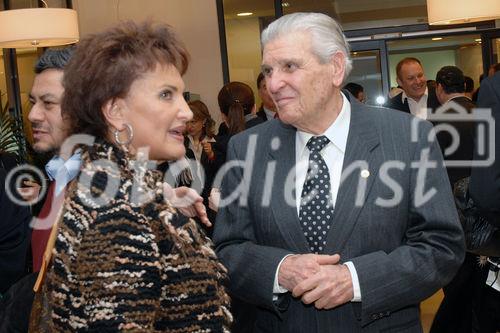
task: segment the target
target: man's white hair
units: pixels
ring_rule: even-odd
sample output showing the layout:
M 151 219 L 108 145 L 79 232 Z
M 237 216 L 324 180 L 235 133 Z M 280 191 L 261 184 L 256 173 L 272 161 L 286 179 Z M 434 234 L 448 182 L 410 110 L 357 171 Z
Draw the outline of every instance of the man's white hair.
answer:
M 318 58 L 323 63 L 329 62 L 336 52 L 342 52 L 345 56 L 345 68 L 343 82 L 347 78 L 352 69 L 352 61 L 350 57 L 350 48 L 345 36 L 339 24 L 332 18 L 324 14 L 318 13 L 293 13 L 281 17 L 270 24 L 262 33 L 261 39 L 262 49 L 271 41 L 281 36 L 294 32 L 303 31 L 310 32 L 312 37 L 312 51 Z

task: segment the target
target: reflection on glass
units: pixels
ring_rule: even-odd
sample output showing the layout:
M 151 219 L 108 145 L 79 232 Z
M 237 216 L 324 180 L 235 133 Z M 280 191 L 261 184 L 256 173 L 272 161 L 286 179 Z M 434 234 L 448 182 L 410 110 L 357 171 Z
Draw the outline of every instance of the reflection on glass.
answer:
M 449 36 L 439 36 L 443 38 L 439 40 L 431 40 L 437 36 L 386 42 L 387 44 L 389 59 L 390 83 L 391 87 L 397 86 L 395 69 L 398 62 L 405 57 L 414 57 L 419 59 L 423 66 L 425 75 L 428 80 L 435 79 L 436 74 L 441 67 L 450 65 L 459 67 L 464 73 L 464 75 L 471 77 L 474 81 L 475 87 L 479 86 L 479 77 L 483 70 L 480 36 L 476 34 L 469 35 Z
M 493 63 L 499 63 L 500 61 L 500 38 L 496 38 L 492 40 L 493 59 Z
M 379 105 L 377 102 L 377 97 L 383 96 L 381 69 L 380 60 L 380 52 L 377 50 L 371 50 L 369 51 L 364 51 L 352 52 L 351 55 L 353 62 L 353 69 L 346 81 L 346 83 L 351 82 L 356 83 L 362 86 L 364 90 L 364 96 L 366 104 L 373 105 Z
M 364 29 L 393 26 L 410 25 L 427 23 L 427 9 L 425 0 L 380 0 L 376 1 L 370 0 L 298 0 L 284 0 L 282 5 L 284 14 L 308 11 L 321 12 L 339 20 L 344 30 L 351 30 Z
M 274 18 L 274 0 L 267 0 L 255 2 L 249 1 L 223 0 L 226 39 L 228 55 L 229 71 L 230 80 L 243 82 L 249 85 L 253 89 L 257 99 L 256 104 L 259 105 L 256 82 L 257 77 L 260 72 L 261 58 L 260 33 Z M 251 15 L 243 16 L 237 16 L 242 13 L 252 13 Z

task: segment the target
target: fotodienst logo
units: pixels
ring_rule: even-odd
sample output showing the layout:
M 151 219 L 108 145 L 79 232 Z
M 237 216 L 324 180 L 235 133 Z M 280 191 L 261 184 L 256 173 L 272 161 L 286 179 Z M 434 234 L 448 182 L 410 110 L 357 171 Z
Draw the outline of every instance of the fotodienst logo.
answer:
M 486 167 L 491 166 L 495 159 L 495 121 L 492 115 L 491 109 L 483 108 L 474 108 L 469 111 L 463 106 L 453 101 L 449 101 L 434 111 L 428 109 L 427 118 L 434 126 L 427 139 L 430 142 L 438 138 L 443 154 L 444 165 L 448 168 L 461 167 Z M 457 152 L 465 145 L 472 145 L 474 150 L 474 158 L 468 159 L 457 159 Z M 418 142 L 418 128 L 421 123 L 421 119 L 415 118 L 412 123 L 412 130 L 411 137 L 413 142 Z M 464 140 L 470 140 L 474 142 L 467 142 Z M 465 154 L 458 154 L 459 157 Z

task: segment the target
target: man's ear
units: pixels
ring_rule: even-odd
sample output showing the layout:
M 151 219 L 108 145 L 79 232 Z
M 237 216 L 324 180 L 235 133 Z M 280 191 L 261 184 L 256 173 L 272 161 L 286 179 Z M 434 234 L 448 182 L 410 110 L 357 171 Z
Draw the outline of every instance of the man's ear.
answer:
M 444 88 L 441 83 L 437 83 L 436 86 L 435 92 L 438 99 L 440 103 L 445 103 L 441 100 L 445 97 L 443 96 L 445 93 Z
M 398 76 L 396 77 L 396 81 L 399 87 L 400 87 L 404 86 L 402 85 L 402 81 L 400 80 Z
M 124 118 L 124 114 L 123 109 L 124 105 L 123 100 L 119 98 L 110 99 L 110 100 L 106 102 L 102 108 L 102 112 L 107 123 L 119 131 L 122 131 L 124 128 L 124 124 L 126 123 L 126 119 Z
M 346 56 L 341 52 L 337 52 L 332 56 L 331 60 L 333 67 L 333 71 L 332 75 L 333 79 L 333 83 L 335 87 L 341 87 L 344 79 L 344 75 L 346 68 Z

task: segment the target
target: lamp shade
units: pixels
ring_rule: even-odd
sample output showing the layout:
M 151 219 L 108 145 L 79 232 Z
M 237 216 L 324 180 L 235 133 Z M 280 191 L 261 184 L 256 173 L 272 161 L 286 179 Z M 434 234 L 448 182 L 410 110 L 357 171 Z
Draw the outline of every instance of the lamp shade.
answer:
M 459 24 L 490 20 L 500 18 L 500 0 L 427 0 L 427 5 L 428 21 L 430 25 L 438 25 Z
M 0 48 L 7 48 L 45 47 L 70 44 L 77 42 L 79 40 L 79 36 L 77 12 L 71 9 L 55 8 L 31 8 L 29 9 L 21 9 L 0 11 Z

